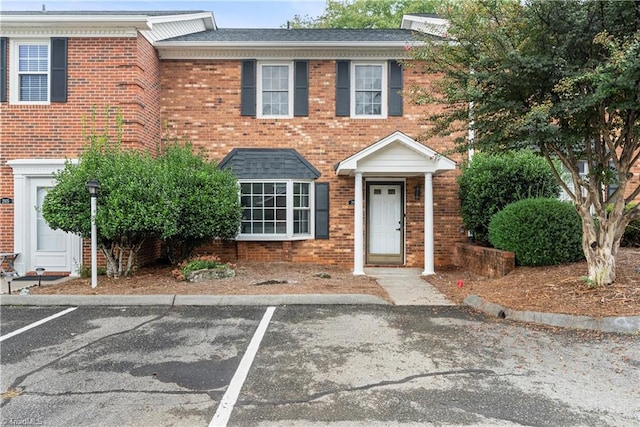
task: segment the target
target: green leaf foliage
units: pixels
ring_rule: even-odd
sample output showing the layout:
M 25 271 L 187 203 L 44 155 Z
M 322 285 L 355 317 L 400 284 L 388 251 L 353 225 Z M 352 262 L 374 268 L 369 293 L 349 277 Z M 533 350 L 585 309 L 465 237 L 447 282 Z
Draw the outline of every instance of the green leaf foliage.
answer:
M 551 198 L 534 198 L 523 200 L 510 204 L 494 216 L 490 223 L 489 230 L 489 239 L 494 247 L 515 253 L 517 264 L 525 266 L 536 266 L 553 265 L 583 260 L 581 229 L 581 220 L 575 209 L 570 203 Z
M 461 153 L 471 148 L 487 153 L 534 147 L 550 164 L 557 159 L 570 174 L 571 185 L 565 185 L 559 172 L 555 178 L 573 202 L 583 221 L 584 249 L 591 281 L 615 281 L 615 257 L 625 226 L 640 217 L 640 204 L 628 210 L 626 206 L 640 197 L 640 181 L 637 176 L 640 145 L 640 3 L 627 1 L 537 0 L 478 0 L 461 2 L 445 11 L 444 16 L 450 20 L 449 41 L 445 43 L 425 37 L 423 45 L 411 49 L 423 71 L 438 77 L 436 83 L 406 91 L 420 104 L 439 102 L 442 108 L 429 116 L 432 135 L 453 135 Z M 588 173 L 583 177 L 578 166 L 584 160 Z M 606 188 L 613 183 L 618 188 L 610 194 Z M 470 118 L 474 137 L 468 138 Z M 606 213 L 611 204 L 611 214 Z
M 522 199 L 534 197 L 553 197 L 559 195 L 559 187 L 546 161 L 529 150 L 494 154 L 476 153 L 471 162 L 462 166 L 462 173 L 458 178 L 460 203 L 460 212 L 466 227 L 473 232 L 474 240 L 478 243 L 485 245 L 489 244 L 488 235 L 489 224 L 493 216 L 509 204 Z
M 118 141 L 112 142 L 108 129 L 101 131 L 91 130 L 86 138 L 87 144 L 77 163 L 67 162 L 64 169 L 55 175 L 57 185 L 48 192 L 42 207 L 44 218 L 52 228 L 79 234 L 85 238 L 90 237 L 90 197 L 86 187 L 87 180 L 96 179 L 100 182 L 96 219 L 98 244 L 108 261 L 107 274 L 115 276 L 128 275 L 135 264 L 136 255 L 144 243 L 150 239 L 164 239 L 171 251 L 188 256 L 193 248 L 214 238 L 230 239 L 236 235 L 239 225 L 241 211 L 237 191 L 237 180 L 229 172 L 218 170 L 215 163 L 207 161 L 202 154 L 195 154 L 190 144 L 170 143 L 159 157 L 153 157 L 148 153 L 122 148 L 120 144 L 122 120 L 117 116 Z
M 296 15 L 291 23 L 294 28 L 344 28 L 367 29 L 400 28 L 403 14 L 418 13 L 435 13 L 437 8 L 445 2 L 441 0 L 327 0 L 324 13 L 319 17 L 300 16 Z
M 237 181 L 234 175 L 229 171 L 218 169 L 216 163 L 207 160 L 202 152 L 195 153 L 192 145 L 187 142 L 183 144 L 174 141 L 168 144 L 164 152 L 158 159 L 165 179 L 165 194 L 176 215 L 175 227 L 165 232 L 162 237 L 165 241 L 170 259 L 175 262 L 189 258 L 195 248 L 215 238 L 230 239 L 236 236 L 241 215 L 241 208 L 238 196 Z

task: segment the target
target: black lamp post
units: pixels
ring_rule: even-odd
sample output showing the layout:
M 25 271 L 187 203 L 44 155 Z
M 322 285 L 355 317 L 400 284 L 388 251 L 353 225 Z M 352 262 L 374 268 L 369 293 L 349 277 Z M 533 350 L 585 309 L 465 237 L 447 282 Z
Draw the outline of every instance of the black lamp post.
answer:
M 38 277 L 38 287 L 42 286 L 41 285 L 41 280 L 45 270 L 46 269 L 42 267 L 38 267 L 34 269 Z
M 97 235 L 96 224 L 97 200 L 100 184 L 97 179 L 92 179 L 86 183 L 86 187 L 90 194 L 91 198 L 91 287 L 93 288 L 97 287 Z
M 14 278 L 14 272 L 4 272 L 3 275 L 5 280 L 6 280 L 8 287 L 8 293 L 10 296 L 11 292 L 11 285 Z

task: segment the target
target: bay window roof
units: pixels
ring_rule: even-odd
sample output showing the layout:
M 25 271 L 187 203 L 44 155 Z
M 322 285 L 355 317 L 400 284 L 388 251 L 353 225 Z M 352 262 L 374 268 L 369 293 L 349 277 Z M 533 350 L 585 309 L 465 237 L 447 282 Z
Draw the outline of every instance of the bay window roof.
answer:
M 256 180 L 273 179 L 316 179 L 320 177 L 321 173 L 314 167 L 301 155 L 294 149 L 260 148 L 234 148 L 219 164 L 219 168 L 224 169 L 231 169 L 238 179 Z

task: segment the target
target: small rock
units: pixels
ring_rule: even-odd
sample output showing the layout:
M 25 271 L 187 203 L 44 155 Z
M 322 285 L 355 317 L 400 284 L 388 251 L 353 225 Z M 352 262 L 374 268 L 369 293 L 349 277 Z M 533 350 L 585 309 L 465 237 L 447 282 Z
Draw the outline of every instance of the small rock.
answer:
M 320 272 L 313 275 L 315 277 L 324 278 L 322 279 L 327 279 L 331 278 L 331 275 L 325 272 Z
M 216 279 L 220 279 L 235 276 L 235 270 L 231 268 L 215 268 L 213 269 L 204 269 L 193 271 L 187 278 L 188 281 L 197 283 L 199 282 L 208 281 Z
M 285 279 L 267 279 L 263 280 L 255 280 L 249 283 L 252 285 L 257 286 L 267 285 L 284 284 L 295 283 L 297 282 L 287 280 Z
M 24 288 L 20 291 L 20 295 L 29 295 L 29 290 L 28 288 Z
M 635 268 L 635 272 L 639 274 L 640 274 L 640 266 L 636 267 Z

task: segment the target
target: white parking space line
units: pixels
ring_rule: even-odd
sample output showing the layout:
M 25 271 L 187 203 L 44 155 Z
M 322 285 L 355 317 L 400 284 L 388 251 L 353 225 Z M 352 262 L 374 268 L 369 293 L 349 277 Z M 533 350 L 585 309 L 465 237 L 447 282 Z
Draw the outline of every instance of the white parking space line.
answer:
M 276 307 L 268 307 L 237 369 L 226 391 L 221 400 L 217 410 L 208 427 L 226 427 L 238 397 L 260 345 Z
M 67 309 L 48 317 L 35 322 L 19 329 L 9 333 L 0 337 L 0 342 L 31 329 L 47 322 L 56 318 L 60 317 L 77 309 L 77 307 L 72 307 Z

